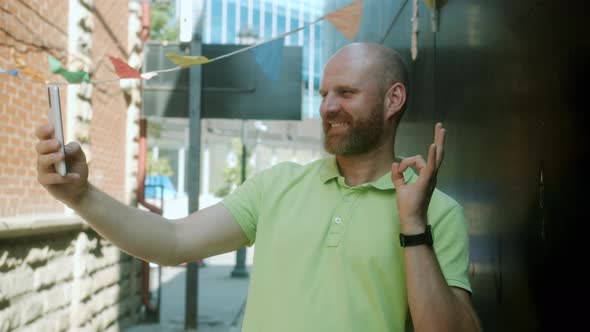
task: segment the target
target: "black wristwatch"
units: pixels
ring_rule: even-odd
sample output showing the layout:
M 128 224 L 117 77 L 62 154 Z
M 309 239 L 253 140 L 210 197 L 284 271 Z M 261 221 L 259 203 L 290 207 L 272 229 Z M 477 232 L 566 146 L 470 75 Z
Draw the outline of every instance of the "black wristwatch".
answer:
M 401 247 L 415 246 L 425 244 L 432 246 L 433 244 L 433 239 L 431 231 L 431 226 L 427 225 L 424 233 L 413 235 L 405 235 L 400 233 L 399 237 L 400 239 L 400 243 Z

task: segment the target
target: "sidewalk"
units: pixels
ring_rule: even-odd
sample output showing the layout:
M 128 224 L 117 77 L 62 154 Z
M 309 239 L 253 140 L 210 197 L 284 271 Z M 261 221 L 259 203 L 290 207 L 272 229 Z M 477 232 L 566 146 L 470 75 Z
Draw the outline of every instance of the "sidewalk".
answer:
M 235 252 L 215 257 L 205 260 L 206 266 L 199 268 L 199 294 L 198 303 L 199 321 L 198 332 L 240 332 L 243 318 L 243 310 L 245 305 L 250 278 L 231 278 L 230 274 L 233 269 L 235 261 Z M 185 293 L 186 267 L 182 266 L 177 267 L 162 267 L 162 298 L 159 324 L 146 324 L 136 325 L 124 330 L 124 332 L 173 332 L 184 331 Z M 251 254 L 250 247 L 248 251 L 247 267 L 249 272 L 251 267 Z

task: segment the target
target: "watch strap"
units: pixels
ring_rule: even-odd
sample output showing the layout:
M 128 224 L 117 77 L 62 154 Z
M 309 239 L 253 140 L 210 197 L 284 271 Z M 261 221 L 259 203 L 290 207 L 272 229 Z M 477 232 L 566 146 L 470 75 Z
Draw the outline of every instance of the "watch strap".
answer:
M 400 233 L 399 237 L 400 239 L 400 246 L 403 247 L 415 246 L 425 244 L 432 246 L 433 244 L 433 240 L 431 230 L 431 226 L 427 225 L 424 233 L 413 235 L 405 235 Z

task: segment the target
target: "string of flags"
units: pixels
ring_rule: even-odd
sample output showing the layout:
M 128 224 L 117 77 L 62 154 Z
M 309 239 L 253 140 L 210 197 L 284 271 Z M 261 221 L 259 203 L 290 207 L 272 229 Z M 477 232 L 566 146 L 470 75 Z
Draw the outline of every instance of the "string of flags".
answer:
M 362 0 L 358 0 L 349 5 L 327 14 L 303 26 L 291 31 L 286 32 L 275 37 L 211 59 L 201 55 L 197 56 L 190 56 L 173 53 L 166 53 L 166 56 L 176 67 L 148 72 L 141 74 L 121 59 L 113 56 L 107 56 L 111 63 L 118 78 L 98 81 L 91 81 L 89 72 L 83 71 L 68 71 L 59 60 L 48 54 L 48 62 L 51 73 L 61 75 L 66 81 L 50 82 L 45 80 L 42 75 L 27 65 L 22 59 L 14 58 L 15 68 L 5 69 L 0 67 L 0 73 L 18 77 L 24 80 L 36 83 L 62 85 L 86 83 L 97 84 L 118 81 L 122 79 L 139 79 L 148 80 L 162 73 L 180 70 L 195 65 L 202 65 L 251 50 L 256 62 L 268 78 L 274 81 L 279 79 L 284 41 L 285 37 L 326 19 L 349 40 L 355 38 L 359 31 L 362 14 Z

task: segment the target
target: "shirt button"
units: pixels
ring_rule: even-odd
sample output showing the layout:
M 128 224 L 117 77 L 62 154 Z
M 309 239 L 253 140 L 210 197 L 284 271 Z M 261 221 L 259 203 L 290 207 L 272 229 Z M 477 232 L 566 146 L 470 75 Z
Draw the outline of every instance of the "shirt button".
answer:
M 334 220 L 335 223 L 337 224 L 341 224 L 342 220 L 340 217 L 336 217 Z
M 345 197 L 344 198 L 344 202 L 348 203 L 352 202 L 352 197 L 348 196 L 347 196 Z

